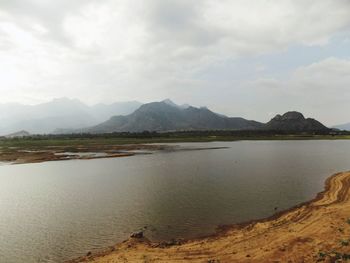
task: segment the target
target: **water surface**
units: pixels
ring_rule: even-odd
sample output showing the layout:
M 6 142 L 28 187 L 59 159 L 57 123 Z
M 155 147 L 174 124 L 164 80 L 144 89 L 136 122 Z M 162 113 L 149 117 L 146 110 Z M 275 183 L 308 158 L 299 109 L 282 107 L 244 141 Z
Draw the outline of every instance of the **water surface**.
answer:
M 350 170 L 350 141 L 242 141 L 237 142 L 188 143 L 178 144 L 187 147 L 230 147 L 223 149 L 192 151 L 158 152 L 154 154 L 111 159 L 77 160 L 15 165 L 0 165 L 0 262 L 61 262 L 114 244 L 127 238 L 131 232 L 147 227 L 146 236 L 154 240 L 161 240 L 175 238 L 189 238 L 212 233 L 217 225 L 226 224 L 260 218 L 272 215 L 276 206 L 280 211 L 312 198 L 323 188 L 325 178 L 338 171 Z

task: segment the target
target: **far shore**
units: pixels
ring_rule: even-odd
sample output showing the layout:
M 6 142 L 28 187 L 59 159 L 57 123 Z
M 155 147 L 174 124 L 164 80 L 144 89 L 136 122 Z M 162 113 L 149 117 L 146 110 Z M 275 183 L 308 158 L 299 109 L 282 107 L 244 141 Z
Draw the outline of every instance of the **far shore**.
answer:
M 209 262 L 213 263 L 224 262 L 334 262 L 338 260 L 344 260 L 336 262 L 343 262 L 350 259 L 350 172 L 344 172 L 333 175 L 326 180 L 324 191 L 319 193 L 313 200 L 296 206 L 290 209 L 276 214 L 269 218 L 222 227 L 214 234 L 210 236 L 191 240 L 175 240 L 171 242 L 153 243 L 141 234 L 137 235 L 96 254 L 89 252 L 86 256 L 69 261 L 69 263 L 86 262 L 112 263 L 117 262 Z
M 251 140 L 259 141 L 264 140 L 343 140 L 350 139 L 350 135 L 331 135 L 327 134 L 323 135 L 303 134 L 246 134 L 239 132 L 235 135 L 229 135 L 231 132 L 221 132 L 217 133 L 213 132 L 193 132 L 193 134 L 184 132 L 185 133 L 175 133 L 163 134 L 153 133 L 125 135 L 116 135 L 112 134 L 98 135 L 38 135 L 29 137 L 6 139 L 0 139 L 0 162 L 16 164 L 78 159 L 84 159 L 111 158 L 131 156 L 142 153 L 150 153 L 161 150 L 174 150 L 174 143 L 199 142 L 215 142 Z
M 36 163 L 51 161 L 78 160 L 85 160 L 107 158 L 125 157 L 143 154 L 151 154 L 158 151 L 185 151 L 202 150 L 223 149 L 228 147 L 178 147 L 177 145 L 157 144 L 139 144 L 109 145 L 102 145 L 96 144 L 94 145 L 77 145 L 68 147 L 66 146 L 49 146 L 38 148 L 23 149 L 19 147 L 8 150 L 0 150 L 0 162 L 13 164 Z

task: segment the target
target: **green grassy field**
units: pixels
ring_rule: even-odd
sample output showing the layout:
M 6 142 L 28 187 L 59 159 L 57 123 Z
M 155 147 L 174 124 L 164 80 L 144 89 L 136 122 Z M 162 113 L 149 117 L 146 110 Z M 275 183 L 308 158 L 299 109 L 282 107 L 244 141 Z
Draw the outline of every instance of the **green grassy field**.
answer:
M 237 135 L 230 136 L 224 135 L 196 136 L 175 135 L 171 136 L 139 137 L 115 137 L 109 136 L 105 137 L 101 136 L 81 137 L 82 138 L 76 137 L 73 138 L 69 137 L 49 137 L 43 136 L 23 138 L 5 139 L 0 139 L 0 147 L 3 148 L 11 149 L 11 147 L 26 148 L 37 148 L 53 146 L 72 146 L 85 145 L 83 146 L 92 145 L 114 145 L 133 144 L 156 143 L 169 143 L 192 142 L 201 142 L 224 141 L 253 140 L 341 140 L 350 139 L 350 135 L 251 135 L 247 136 Z

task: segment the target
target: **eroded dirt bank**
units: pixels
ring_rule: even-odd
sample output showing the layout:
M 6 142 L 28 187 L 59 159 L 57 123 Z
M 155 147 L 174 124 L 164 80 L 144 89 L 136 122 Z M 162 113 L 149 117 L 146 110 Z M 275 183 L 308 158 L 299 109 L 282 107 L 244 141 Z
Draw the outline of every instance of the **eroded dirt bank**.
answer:
M 84 257 L 69 262 L 98 262 L 102 263 L 123 262 L 299 262 L 339 262 L 335 260 L 340 258 L 341 262 L 350 261 L 350 171 L 331 176 L 326 182 L 325 190 L 317 195 L 315 199 L 289 210 L 277 214 L 270 218 L 243 224 L 229 226 L 209 237 L 179 242 L 165 243 L 153 243 L 145 238 L 131 238 L 94 256 L 89 253 Z

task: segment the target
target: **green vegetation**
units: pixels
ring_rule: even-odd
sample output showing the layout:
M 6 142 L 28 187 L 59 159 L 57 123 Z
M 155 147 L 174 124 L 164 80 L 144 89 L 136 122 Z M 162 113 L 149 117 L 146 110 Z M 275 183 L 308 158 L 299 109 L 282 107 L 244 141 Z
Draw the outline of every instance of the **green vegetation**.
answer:
M 342 246 L 349 246 L 349 240 L 341 240 L 340 243 Z
M 350 245 L 350 239 L 341 239 L 339 243 L 339 247 L 336 251 L 336 249 L 334 249 L 331 251 L 320 251 L 317 256 L 317 262 L 322 262 L 328 260 L 327 262 L 341 262 L 350 260 L 350 254 L 346 252 L 341 252 L 337 251 L 338 249 L 340 250 L 344 250 L 344 247 L 346 247 Z M 338 228 L 338 230 L 342 233 L 344 233 L 344 228 Z M 346 223 L 350 224 L 350 218 L 346 220 Z
M 0 147 L 10 149 L 11 147 L 28 148 L 36 148 L 52 146 L 102 145 L 116 145 L 131 144 L 154 143 L 190 142 L 232 141 L 245 140 L 327 140 L 350 139 L 350 133 L 324 134 L 307 134 L 303 133 L 297 134 L 288 134 L 268 132 L 250 131 L 185 131 L 183 132 L 177 132 L 161 133 L 153 132 L 131 133 L 88 134 L 53 135 L 38 135 L 20 138 L 0 138 Z
M 321 262 L 327 260 L 325 259 L 330 259 L 331 261 L 329 262 L 344 262 L 340 260 L 350 260 L 350 254 L 348 253 L 342 253 L 334 251 L 330 251 L 332 252 L 319 252 L 317 262 Z
M 338 228 L 338 231 L 342 233 L 344 233 L 344 228 Z

